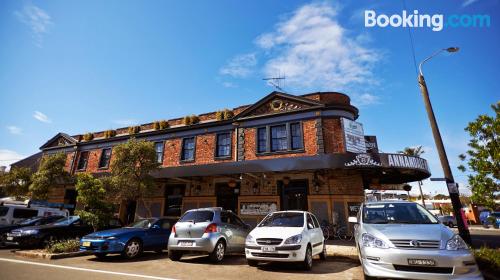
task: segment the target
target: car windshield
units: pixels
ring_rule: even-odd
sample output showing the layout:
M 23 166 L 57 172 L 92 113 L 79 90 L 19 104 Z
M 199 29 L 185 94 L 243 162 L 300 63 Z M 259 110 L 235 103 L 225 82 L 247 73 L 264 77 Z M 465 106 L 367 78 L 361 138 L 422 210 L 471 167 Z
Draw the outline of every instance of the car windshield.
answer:
M 153 219 L 139 219 L 139 220 L 127 226 L 127 228 L 141 228 L 145 229 L 150 228 L 150 226 L 157 220 Z
M 69 225 L 76 221 L 78 221 L 80 219 L 79 216 L 70 216 L 58 220 L 51 224 L 54 225 Z
M 363 207 L 363 222 L 367 224 L 434 224 L 438 223 L 437 219 L 429 212 L 420 205 L 413 203 L 378 203 L 376 204 L 368 204 Z
M 212 211 L 206 210 L 203 210 L 199 211 L 189 211 L 184 214 L 180 219 L 179 222 L 191 222 L 195 223 L 206 222 L 210 222 L 212 221 L 214 216 L 214 212 Z
M 268 216 L 257 226 L 261 227 L 304 227 L 304 213 L 284 212 L 281 213 L 275 213 Z
M 29 225 L 35 223 L 43 218 L 39 217 L 32 217 L 34 218 L 30 218 L 25 220 L 18 224 L 21 225 Z

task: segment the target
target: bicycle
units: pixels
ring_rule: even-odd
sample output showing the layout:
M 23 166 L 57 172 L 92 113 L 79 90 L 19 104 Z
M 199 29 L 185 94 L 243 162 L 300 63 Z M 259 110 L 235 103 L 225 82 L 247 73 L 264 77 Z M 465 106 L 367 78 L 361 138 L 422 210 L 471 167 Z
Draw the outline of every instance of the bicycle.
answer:
M 340 240 L 346 240 L 348 241 L 352 240 L 353 236 L 348 234 L 348 230 L 346 226 L 341 226 L 333 224 L 329 224 L 325 222 L 323 222 L 321 226 L 321 227 L 325 240 L 329 240 L 331 236 L 333 240 L 334 239 L 336 238 Z

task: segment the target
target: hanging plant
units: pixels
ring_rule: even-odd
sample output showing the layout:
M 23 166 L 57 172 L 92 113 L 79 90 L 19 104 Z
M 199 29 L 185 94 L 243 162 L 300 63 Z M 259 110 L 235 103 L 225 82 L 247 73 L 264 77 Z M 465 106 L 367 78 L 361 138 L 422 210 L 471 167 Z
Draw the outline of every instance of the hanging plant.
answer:
M 155 130 L 160 130 L 167 129 L 169 126 L 168 122 L 166 120 L 163 120 L 159 121 L 155 121 L 153 124 L 154 131 Z
M 199 123 L 200 120 L 198 116 L 196 115 L 188 115 L 190 116 L 185 116 L 183 119 L 183 124 L 186 125 L 190 125 Z
M 225 110 L 217 111 L 216 114 L 216 118 L 218 121 L 231 119 L 234 115 L 233 111 L 228 109 L 223 109 Z
M 84 133 L 83 140 L 85 141 L 89 141 L 93 140 L 94 136 L 93 133 L 86 133 L 85 135 Z
M 116 130 L 108 130 L 104 132 L 104 137 L 106 138 L 110 138 L 116 136 Z

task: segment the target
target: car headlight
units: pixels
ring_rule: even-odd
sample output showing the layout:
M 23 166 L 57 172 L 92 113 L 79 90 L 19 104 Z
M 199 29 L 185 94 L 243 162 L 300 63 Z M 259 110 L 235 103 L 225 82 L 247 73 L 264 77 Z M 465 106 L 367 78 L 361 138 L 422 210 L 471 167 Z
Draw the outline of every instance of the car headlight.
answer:
M 460 236 L 455 234 L 451 239 L 447 241 L 446 248 L 448 250 L 455 250 L 464 249 L 468 249 L 468 245 L 465 242 Z
M 22 236 L 23 234 L 23 236 L 26 235 L 35 235 L 39 233 L 39 231 L 35 229 L 31 229 L 29 230 L 24 230 L 20 232 Z
M 248 244 L 254 244 L 256 243 L 255 238 L 253 238 L 250 234 L 248 235 L 247 235 L 245 243 Z
M 300 234 L 296 235 L 290 237 L 286 239 L 284 244 L 296 244 L 300 243 L 302 239 L 302 235 Z
M 366 247 L 381 248 L 389 248 L 389 246 L 382 240 L 372 235 L 367 233 L 363 233 L 362 238 L 362 246 Z

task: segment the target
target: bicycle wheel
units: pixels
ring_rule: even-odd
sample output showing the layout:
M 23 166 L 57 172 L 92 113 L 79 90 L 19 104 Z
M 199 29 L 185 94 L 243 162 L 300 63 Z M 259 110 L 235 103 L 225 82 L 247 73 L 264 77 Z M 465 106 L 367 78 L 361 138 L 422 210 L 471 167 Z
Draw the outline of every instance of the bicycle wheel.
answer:
M 338 228 L 337 233 L 337 237 L 341 240 L 346 240 L 348 239 L 348 235 L 347 228 L 345 226 L 341 226 L 343 227 Z
M 328 226 L 323 226 L 325 227 L 321 227 L 324 237 L 325 240 L 328 240 L 330 236 L 330 230 Z

